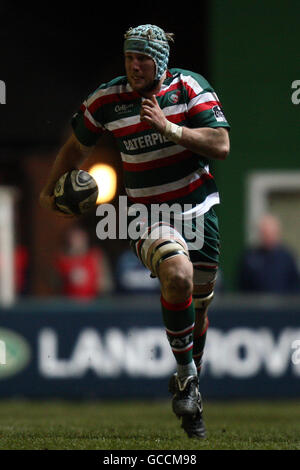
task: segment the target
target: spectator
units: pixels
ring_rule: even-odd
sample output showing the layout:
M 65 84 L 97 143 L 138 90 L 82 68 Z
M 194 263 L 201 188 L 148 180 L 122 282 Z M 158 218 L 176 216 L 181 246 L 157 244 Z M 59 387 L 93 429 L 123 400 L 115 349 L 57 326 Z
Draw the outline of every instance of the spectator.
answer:
M 23 245 L 17 245 L 15 249 L 15 260 L 14 258 L 15 266 L 15 281 L 16 295 L 21 296 L 26 295 L 28 291 L 28 276 L 29 256 L 27 247 Z
M 90 300 L 109 292 L 113 289 L 113 285 L 111 273 L 108 261 L 104 252 L 97 247 L 91 247 L 88 234 L 85 230 L 77 226 L 70 228 L 66 235 L 64 251 L 58 255 L 55 264 L 61 283 L 61 293 L 67 297 L 86 300 Z
M 241 258 L 238 273 L 238 282 L 240 290 L 246 292 L 274 293 L 281 294 L 296 294 L 300 293 L 300 277 L 298 267 L 293 255 L 289 249 L 282 243 L 281 236 L 281 226 L 279 220 L 274 216 L 267 214 L 262 217 L 259 223 L 259 242 L 258 246 L 246 249 Z
M 18 244 L 15 246 L 14 253 L 14 287 L 16 296 L 20 297 L 28 294 L 28 277 L 29 259 L 28 248 L 24 245 Z M 0 263 L 2 266 L 1 254 L 0 252 Z M 2 273 L 2 269 L 0 269 L 0 273 Z

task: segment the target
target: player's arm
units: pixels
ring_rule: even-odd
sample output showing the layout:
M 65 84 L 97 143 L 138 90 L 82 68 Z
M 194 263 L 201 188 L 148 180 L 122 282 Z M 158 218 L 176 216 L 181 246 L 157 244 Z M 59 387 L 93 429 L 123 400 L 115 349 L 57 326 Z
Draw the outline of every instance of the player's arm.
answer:
M 60 150 L 54 162 L 46 183 L 40 194 L 40 205 L 45 208 L 55 210 L 54 196 L 53 193 L 55 185 L 61 175 L 73 169 L 78 169 L 94 147 L 86 147 L 79 142 L 74 134 L 72 134 Z
M 227 129 L 222 127 L 212 127 L 190 128 L 175 125 L 168 120 L 159 106 L 154 95 L 151 100 L 148 99 L 143 101 L 141 112 L 141 120 L 147 122 L 170 140 L 171 140 L 200 155 L 209 158 L 223 160 L 227 157 L 230 148 L 229 135 Z
M 192 129 L 185 127 L 181 127 L 182 133 L 177 143 L 190 150 L 205 157 L 221 160 L 225 159 L 229 153 L 230 146 L 228 130 L 222 127 L 216 128 L 204 128 Z M 172 140 L 172 133 L 170 137 Z

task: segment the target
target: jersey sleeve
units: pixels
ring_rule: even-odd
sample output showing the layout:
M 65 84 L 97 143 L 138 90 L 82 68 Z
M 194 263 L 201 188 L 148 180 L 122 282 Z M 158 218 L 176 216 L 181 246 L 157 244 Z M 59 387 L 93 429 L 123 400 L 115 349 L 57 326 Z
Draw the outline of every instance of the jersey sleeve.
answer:
M 71 125 L 76 136 L 80 143 L 86 146 L 91 146 L 95 145 L 101 136 L 106 130 L 103 123 L 103 119 L 101 107 L 101 99 L 100 101 L 101 94 L 99 89 L 98 89 L 93 93 L 83 102 L 78 111 L 74 115 L 71 120 Z
M 224 114 L 221 103 L 216 93 L 210 85 L 202 76 L 193 73 L 193 76 L 187 77 L 185 85 L 188 97 L 187 110 L 188 119 L 192 128 L 207 127 L 217 128 L 218 127 L 222 127 L 231 128 Z

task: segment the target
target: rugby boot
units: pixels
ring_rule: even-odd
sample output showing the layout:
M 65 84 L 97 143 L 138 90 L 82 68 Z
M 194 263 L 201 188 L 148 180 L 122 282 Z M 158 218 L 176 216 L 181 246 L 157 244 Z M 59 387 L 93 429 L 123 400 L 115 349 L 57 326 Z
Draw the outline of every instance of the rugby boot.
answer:
M 201 395 L 199 392 L 198 402 L 198 406 L 197 413 L 191 416 L 187 415 L 182 415 L 182 422 L 181 426 L 187 434 L 189 438 L 195 438 L 202 439 L 206 437 L 206 432 L 205 425 L 202 414 L 203 414 L 203 411 Z
M 206 437 L 206 432 L 202 414 L 203 414 L 203 410 L 201 394 L 198 390 L 198 378 L 193 376 L 186 379 L 182 384 L 179 380 L 176 373 L 170 378 L 169 385 L 169 390 L 173 395 L 172 406 L 174 412 L 178 418 L 182 418 L 182 422 L 181 426 L 187 434 L 189 438 L 196 438 L 200 439 Z M 196 407 L 195 404 L 195 397 L 196 399 Z M 183 391 L 179 390 L 183 388 Z M 193 410 L 192 413 L 189 411 Z M 189 402 L 187 406 L 187 401 Z M 192 385 L 188 384 L 192 383 Z
M 172 404 L 172 408 L 177 417 L 179 418 L 185 415 L 192 416 L 196 414 L 198 409 L 198 397 L 199 393 L 198 388 L 198 376 L 190 376 L 181 381 L 175 373 L 171 378 L 169 382 L 169 390 L 173 395 Z

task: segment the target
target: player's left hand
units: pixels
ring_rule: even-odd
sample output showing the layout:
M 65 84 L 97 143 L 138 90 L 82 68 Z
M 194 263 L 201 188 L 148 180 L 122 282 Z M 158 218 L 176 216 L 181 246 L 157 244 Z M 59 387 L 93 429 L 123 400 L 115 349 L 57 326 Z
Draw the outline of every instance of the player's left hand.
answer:
M 158 103 L 155 94 L 149 99 L 144 99 L 142 103 L 140 116 L 141 120 L 147 122 L 154 128 L 163 134 L 166 126 L 167 120 L 163 112 Z
M 68 214 L 63 212 L 58 209 L 55 203 L 55 199 L 54 195 L 48 194 L 43 191 L 40 193 L 39 202 L 41 207 L 48 209 L 52 211 L 57 215 L 60 217 L 69 218 L 73 218 L 76 216 L 72 214 Z

